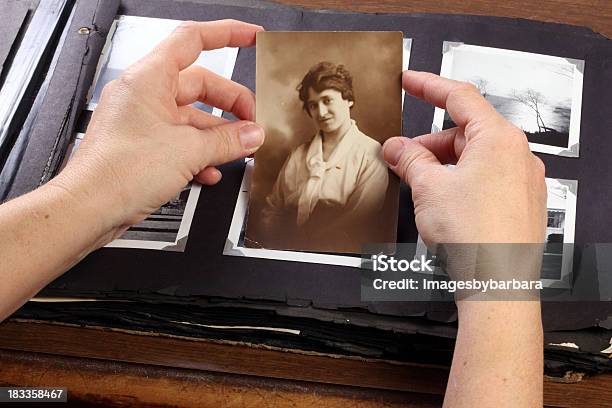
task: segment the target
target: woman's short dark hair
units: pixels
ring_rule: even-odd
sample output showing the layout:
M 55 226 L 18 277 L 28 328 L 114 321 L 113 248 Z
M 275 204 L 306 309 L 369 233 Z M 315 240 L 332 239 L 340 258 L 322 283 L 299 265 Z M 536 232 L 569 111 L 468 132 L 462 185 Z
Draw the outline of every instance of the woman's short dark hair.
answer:
M 308 106 L 308 91 L 311 87 L 315 92 L 321 92 L 326 89 L 333 89 L 341 93 L 343 99 L 354 102 L 354 97 L 352 83 L 352 77 L 349 71 L 345 69 L 343 65 L 338 65 L 326 61 L 313 65 L 297 87 L 300 99 L 303 103 L 303 108 L 309 115 Z

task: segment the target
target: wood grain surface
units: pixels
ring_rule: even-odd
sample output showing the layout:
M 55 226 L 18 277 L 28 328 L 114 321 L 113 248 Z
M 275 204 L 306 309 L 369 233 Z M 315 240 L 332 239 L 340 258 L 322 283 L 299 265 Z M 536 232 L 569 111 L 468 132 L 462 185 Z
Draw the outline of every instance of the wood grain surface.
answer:
M 295 380 L 412 392 L 439 395 L 444 392 L 448 372 L 446 368 L 413 365 L 402 365 L 381 361 L 369 361 L 359 358 L 336 358 L 323 355 L 289 352 L 271 348 L 244 345 L 238 346 L 232 344 L 190 339 L 173 338 L 160 335 L 137 335 L 116 331 L 88 328 L 71 327 L 48 324 L 9 322 L 0 325 L 0 349 L 43 353 L 145 364 L 274 378 L 290 378 Z
M 587 27 L 612 39 L 612 1 L 608 0 L 466 0 L 353 0 L 278 0 L 276 2 L 313 9 L 332 9 L 376 13 L 428 13 L 465 14 L 521 18 L 549 22 L 562 23 Z
M 225 374 L 202 371 L 103 361 L 88 359 L 15 352 L 9 353 L 0 351 L 0 386 L 9 386 L 17 384 L 44 387 L 67 386 L 69 403 L 74 405 L 87 404 L 146 407 L 162 406 L 185 407 L 324 407 L 350 407 L 371 408 L 383 406 L 396 408 L 424 407 L 428 408 L 441 406 L 442 396 L 332 385 L 292 380 L 271 380 L 261 377 Z
M 71 327 L 47 324 L 8 321 L 0 325 L 0 386 L 68 386 L 72 402 L 116 406 L 177 406 L 182 407 L 257 406 L 402 407 L 425 407 L 440 406 L 448 373 L 448 368 L 400 364 L 390 362 L 309 354 L 242 344 L 222 344 L 215 342 L 163 337 L 158 335 L 131 334 L 103 329 Z M 575 383 L 544 382 L 544 394 L 546 407 L 609 407 L 612 400 L 612 374 L 594 376 Z

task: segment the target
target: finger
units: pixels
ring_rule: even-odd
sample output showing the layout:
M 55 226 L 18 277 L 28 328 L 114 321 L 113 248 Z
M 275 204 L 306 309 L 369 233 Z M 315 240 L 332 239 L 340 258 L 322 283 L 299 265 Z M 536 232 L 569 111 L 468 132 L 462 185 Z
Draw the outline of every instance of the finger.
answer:
M 228 120 L 211 114 L 207 112 L 203 111 L 192 106 L 187 105 L 185 106 L 179 106 L 178 109 L 181 119 L 181 124 L 188 125 L 192 126 L 199 129 L 203 129 L 214 126 L 217 126 L 228 122 Z
M 393 171 L 403 180 L 413 188 L 429 171 L 436 169 L 443 169 L 441 164 L 433 153 L 420 143 L 414 141 L 405 137 L 395 137 L 387 140 L 383 146 L 383 156 Z
M 254 120 L 255 97 L 253 93 L 246 87 L 225 78 L 199 66 L 192 66 L 180 72 L 176 98 L 177 105 L 187 105 L 199 101 L 218 108 L 232 113 L 240 119 L 249 120 Z
M 184 140 L 187 145 L 185 149 L 188 159 L 194 168 L 202 169 L 208 166 L 215 166 L 250 155 L 260 147 L 264 139 L 264 133 L 262 128 L 253 122 L 238 121 L 236 122 L 230 122 L 200 130 L 193 127 L 187 126 L 183 127 L 180 132 L 181 136 L 180 140 Z
M 195 180 L 201 184 L 205 185 L 209 185 L 209 186 L 217 184 L 222 178 L 222 174 L 215 166 L 207 167 L 195 176 Z
M 412 140 L 421 144 L 427 149 L 434 154 L 441 164 L 456 164 L 460 157 L 466 144 L 465 136 L 462 128 L 456 127 L 438 132 L 419 136 L 412 139 Z
M 449 115 L 457 125 L 464 128 L 471 122 L 481 122 L 495 118 L 499 118 L 499 115 L 493 107 L 479 92 L 473 85 L 467 83 L 444 78 L 434 74 L 426 72 L 408 71 L 403 72 L 402 82 L 404 89 L 410 94 L 418 98 L 426 101 L 442 109 L 446 109 Z
M 263 27 L 234 20 L 222 20 L 207 22 L 196 22 L 190 21 L 181 23 L 172 34 L 155 47 L 154 51 L 144 58 L 149 60 L 170 74 L 176 74 L 194 63 L 202 51 L 228 47 L 249 47 L 255 43 L 255 37 L 257 32 L 263 31 Z

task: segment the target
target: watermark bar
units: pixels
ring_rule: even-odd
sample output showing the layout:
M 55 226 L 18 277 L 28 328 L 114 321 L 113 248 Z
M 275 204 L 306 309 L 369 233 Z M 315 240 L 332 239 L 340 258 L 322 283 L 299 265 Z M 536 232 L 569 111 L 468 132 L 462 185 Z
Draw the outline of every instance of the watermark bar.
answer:
M 393 248 L 387 244 L 373 244 L 364 248 L 361 264 L 361 301 L 421 301 L 488 300 L 594 301 L 608 301 L 612 299 L 612 247 L 611 243 L 585 244 L 567 244 L 550 242 L 537 244 L 437 244 L 429 248 L 421 242 L 415 244 L 396 244 Z
M 67 402 L 67 388 L 47 388 L 25 387 L 0 387 L 0 403 L 5 403 L 9 402 L 13 403 L 20 402 Z

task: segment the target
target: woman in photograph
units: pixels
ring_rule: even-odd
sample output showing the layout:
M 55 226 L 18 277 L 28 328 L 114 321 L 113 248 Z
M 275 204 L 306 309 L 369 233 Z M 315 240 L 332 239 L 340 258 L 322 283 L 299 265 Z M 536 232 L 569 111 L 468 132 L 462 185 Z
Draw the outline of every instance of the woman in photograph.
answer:
M 274 238 L 277 242 L 263 242 L 264 247 L 271 245 L 305 250 L 314 245 L 327 251 L 361 253 L 363 243 L 378 242 L 375 225 L 377 214 L 384 206 L 389 177 L 387 167 L 384 162 L 380 143 L 361 132 L 350 114 L 355 102 L 351 73 L 343 66 L 328 62 L 320 62 L 310 69 L 297 88 L 303 109 L 312 120 L 317 130 L 310 141 L 299 146 L 289 155 L 279 173 L 263 210 L 263 224 L 268 231 L 278 231 Z

